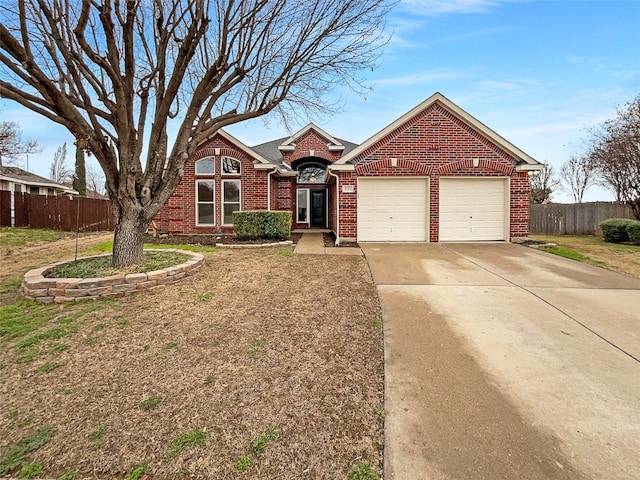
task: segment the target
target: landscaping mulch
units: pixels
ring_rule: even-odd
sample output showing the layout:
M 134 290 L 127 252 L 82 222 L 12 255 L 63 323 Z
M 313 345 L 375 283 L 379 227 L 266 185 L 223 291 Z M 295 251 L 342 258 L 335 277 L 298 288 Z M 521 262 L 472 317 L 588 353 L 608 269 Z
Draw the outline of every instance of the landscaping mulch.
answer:
M 271 240 L 267 239 L 238 239 L 235 235 L 227 234 L 203 234 L 191 235 L 187 234 L 167 235 L 159 235 L 155 236 L 148 234 L 145 239 L 145 243 L 150 244 L 170 245 L 179 244 L 202 245 L 215 246 L 216 244 L 233 245 L 259 245 L 269 243 L 278 242 L 278 239 Z M 294 245 L 298 242 L 302 235 L 301 233 L 292 233 L 289 238 L 283 239 L 292 241 Z
M 0 338 L 0 459 L 23 438 L 43 428 L 55 427 L 55 436 L 25 458 L 44 464 L 43 477 L 54 478 L 77 468 L 76 478 L 121 479 L 145 462 L 148 479 L 200 478 L 205 479 L 346 479 L 350 468 L 363 461 L 381 471 L 383 432 L 383 357 L 380 307 L 367 265 L 362 257 L 308 256 L 292 255 L 293 246 L 245 250 L 227 249 L 205 253 L 206 265 L 196 275 L 174 285 L 122 298 L 64 305 L 36 305 L 20 300 L 16 291 L 4 291 L 0 299 L 19 313 L 47 315 L 48 321 L 35 332 L 13 339 Z M 56 251 L 47 245 L 45 258 L 27 258 L 14 248 L 10 270 L 0 265 L 0 278 L 13 283 L 32 265 L 69 257 L 74 243 L 62 241 Z M 278 432 L 261 454 L 251 448 L 252 440 L 264 432 Z M 191 434 L 198 434 L 199 444 L 183 441 Z M 240 473 L 237 464 L 244 457 L 242 469 L 249 463 L 246 473 Z M 62 330 L 58 335 L 46 334 L 56 327 Z M 28 352 L 35 354 L 30 362 L 23 359 Z M 26 341 L 38 333 L 41 340 Z

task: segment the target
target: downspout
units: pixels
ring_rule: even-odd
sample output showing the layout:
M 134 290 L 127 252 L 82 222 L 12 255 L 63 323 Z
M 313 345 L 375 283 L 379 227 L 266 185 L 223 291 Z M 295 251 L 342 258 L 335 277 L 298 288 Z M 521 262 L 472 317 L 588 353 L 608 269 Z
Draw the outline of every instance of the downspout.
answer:
M 268 173 L 267 178 L 267 189 L 268 201 L 267 210 L 270 211 L 271 209 L 271 175 L 277 172 L 278 170 L 277 166 L 274 166 L 274 169 L 270 172 Z
M 339 231 L 340 233 L 339 224 L 340 224 L 339 217 L 340 212 L 339 201 L 339 176 L 333 173 L 329 167 L 326 172 L 331 176 L 335 177 L 336 181 L 336 237 L 335 246 L 339 246 L 340 242 Z

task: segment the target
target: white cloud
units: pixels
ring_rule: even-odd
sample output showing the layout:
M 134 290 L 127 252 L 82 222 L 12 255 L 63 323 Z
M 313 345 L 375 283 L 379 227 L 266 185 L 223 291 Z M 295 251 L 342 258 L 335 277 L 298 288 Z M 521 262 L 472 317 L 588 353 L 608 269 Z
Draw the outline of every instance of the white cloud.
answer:
M 506 93 L 517 92 L 525 90 L 529 90 L 538 86 L 538 84 L 535 80 L 527 79 L 514 79 L 516 80 L 504 81 L 487 80 L 480 82 L 479 89 L 485 92 L 492 93 Z
M 463 78 L 468 76 L 468 74 L 462 72 L 448 71 L 427 71 L 394 77 L 372 80 L 372 83 L 377 86 L 407 86 L 416 85 L 438 83 Z
M 483 13 L 491 11 L 493 8 L 513 0 L 401 0 L 400 4 L 400 8 L 411 12 L 416 15 L 429 16 L 433 16 L 445 14 L 456 14 Z

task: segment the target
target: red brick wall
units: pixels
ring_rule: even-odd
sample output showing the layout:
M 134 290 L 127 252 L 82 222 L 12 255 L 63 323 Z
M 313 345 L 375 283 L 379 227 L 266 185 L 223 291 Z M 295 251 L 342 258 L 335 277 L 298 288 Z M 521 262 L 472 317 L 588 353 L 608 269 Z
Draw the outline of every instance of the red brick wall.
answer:
M 518 172 L 511 176 L 510 195 L 510 232 L 511 238 L 527 236 L 529 233 L 529 211 L 530 189 L 530 182 L 527 172 Z
M 289 166 L 298 160 L 309 157 L 315 157 L 323 159 L 330 163 L 335 162 L 342 155 L 342 151 L 329 151 L 328 144 L 328 140 L 321 136 L 313 129 L 307 132 L 295 141 L 295 150 L 290 152 L 283 152 L 283 162 Z
M 194 234 L 203 233 L 215 233 L 232 232 L 234 228 L 227 226 L 222 226 L 222 180 L 241 180 L 241 210 L 248 210 L 267 209 L 267 182 L 268 170 L 256 170 L 253 166 L 254 159 L 221 136 L 217 135 L 199 147 L 193 158 L 188 160 L 185 165 L 183 179 L 174 193 L 155 219 L 158 228 L 161 232 Z M 215 208 L 215 225 L 196 226 L 196 180 L 214 180 Z M 215 175 L 195 175 L 195 164 L 197 160 L 210 156 L 215 158 Z M 221 156 L 228 156 L 240 161 L 241 165 L 241 175 L 222 175 Z M 216 148 L 220 148 L 219 155 L 215 155 Z
M 355 239 L 357 236 L 357 179 L 355 172 L 338 172 L 339 180 L 339 223 L 336 235 L 342 238 L 351 238 Z M 344 186 L 353 186 L 354 192 L 349 194 L 342 191 Z
M 286 210 L 294 212 L 294 203 L 293 194 L 295 178 L 287 177 L 274 177 L 275 189 L 275 205 L 271 207 L 276 210 Z M 294 220 L 295 222 L 295 215 Z
M 340 183 L 357 185 L 356 177 L 364 177 L 429 176 L 430 216 L 429 223 L 430 241 L 437 242 L 439 237 L 439 176 L 478 176 L 511 177 L 510 237 L 528 235 L 528 210 L 529 186 L 526 173 L 514 172 L 514 158 L 436 102 L 381 139 L 356 158 L 357 163 L 355 173 L 340 173 Z M 357 237 L 357 193 L 344 194 L 340 191 L 340 237 Z M 392 166 L 392 158 L 396 158 L 396 166 Z M 478 159 L 478 166 L 474 168 L 474 159 Z
M 342 238 L 357 238 L 357 177 L 362 176 L 394 177 L 399 176 L 429 176 L 430 241 L 438 242 L 439 176 L 477 176 L 510 177 L 510 237 L 524 236 L 528 234 L 529 181 L 526 172 L 515 172 L 511 156 L 471 127 L 463 122 L 436 102 L 390 133 L 359 155 L 355 172 L 339 172 L 339 216 L 335 207 L 335 187 L 329 187 L 329 226 Z M 268 208 L 268 170 L 254 170 L 253 158 L 218 134 L 199 148 L 193 158 L 186 163 L 183 180 L 156 219 L 160 231 L 175 233 L 216 233 L 231 231 L 232 227 L 222 227 L 222 179 L 241 179 L 241 206 L 243 210 Z M 309 157 L 315 157 L 332 163 L 342 155 L 342 151 L 330 152 L 327 146 L 328 141 L 315 131 L 311 130 L 296 140 L 296 149 L 292 152 L 282 152 L 286 164 Z M 296 178 L 271 176 L 271 209 L 292 211 L 295 228 L 305 228 L 308 224 L 296 224 Z M 196 179 L 213 179 L 215 187 L 215 226 L 196 226 Z M 216 156 L 216 173 L 210 176 L 195 176 L 195 161 L 208 156 Z M 221 175 L 220 156 L 229 156 L 241 161 L 242 176 Z M 343 185 L 355 188 L 353 193 L 342 193 Z M 478 167 L 473 167 L 474 159 L 478 159 Z M 215 148 L 220 148 L 219 155 L 215 155 Z M 396 165 L 392 167 L 392 159 L 396 159 Z

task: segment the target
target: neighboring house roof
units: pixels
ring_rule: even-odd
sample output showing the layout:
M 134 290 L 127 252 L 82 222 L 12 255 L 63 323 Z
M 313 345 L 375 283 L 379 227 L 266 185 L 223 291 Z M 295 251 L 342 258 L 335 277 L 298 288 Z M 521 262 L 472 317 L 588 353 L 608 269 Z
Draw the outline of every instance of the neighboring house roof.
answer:
M 53 180 L 45 178 L 17 167 L 9 166 L 0 166 L 0 180 L 4 180 L 29 186 L 34 186 L 52 188 L 56 189 L 65 193 L 78 194 L 77 191 L 62 184 L 53 181 Z
M 251 147 L 251 149 L 273 163 L 288 169 L 289 167 L 282 163 L 282 151 L 292 150 L 295 146 L 296 141 L 310 130 L 315 130 L 318 134 L 326 139 L 329 150 L 342 151 L 342 156 L 353 150 L 358 146 L 357 144 L 331 136 L 325 131 L 312 122 L 291 136 L 274 140 Z
M 93 190 L 87 189 L 86 192 L 86 196 L 87 198 L 104 200 L 108 200 L 110 198 L 106 195 L 105 195 Z
M 354 149 L 344 155 L 333 164 L 335 165 L 355 163 L 358 159 L 358 156 L 377 142 L 403 125 L 434 103 L 438 103 L 443 107 L 490 140 L 509 154 L 515 159 L 517 170 L 538 170 L 543 168 L 542 164 L 528 155 L 517 147 L 458 106 L 439 92 L 438 91 L 420 104 L 371 137 Z
M 85 197 L 88 198 L 93 199 L 108 200 L 109 198 L 108 196 L 87 188 L 85 193 Z M 64 184 L 67 188 L 72 189 L 72 183 L 66 183 Z

